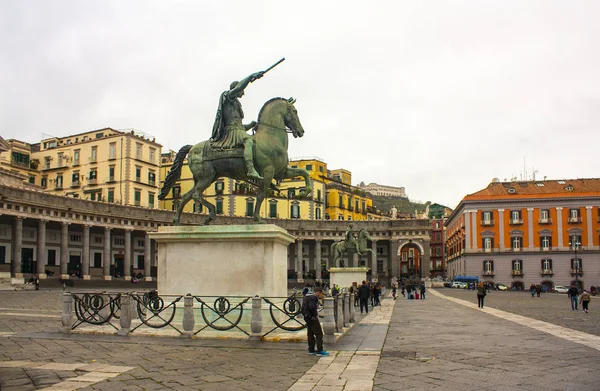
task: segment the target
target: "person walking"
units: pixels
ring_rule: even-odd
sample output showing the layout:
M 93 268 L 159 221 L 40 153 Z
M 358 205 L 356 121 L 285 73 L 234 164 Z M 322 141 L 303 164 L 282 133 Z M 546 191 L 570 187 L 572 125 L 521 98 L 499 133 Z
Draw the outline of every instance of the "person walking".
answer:
M 370 296 L 370 292 L 369 287 L 366 282 L 367 281 L 362 280 L 362 284 L 358 289 L 358 294 L 360 305 L 360 310 L 362 315 L 363 311 L 364 309 L 368 315 L 369 310 L 368 305 L 368 301 Z
M 483 283 L 479 283 L 477 286 L 477 293 L 478 307 L 480 308 L 484 308 L 484 298 L 486 295 L 485 287 L 484 287 Z
M 350 288 L 350 293 L 353 293 L 354 295 L 354 307 L 358 307 L 359 305 L 358 291 L 358 287 L 357 282 L 353 282 Z
M 420 287 L 420 298 L 424 300 L 425 298 L 426 288 L 424 283 L 422 283 Z
M 571 284 L 571 286 L 568 291 L 567 294 L 571 301 L 572 310 L 577 310 L 578 308 L 578 297 L 579 295 L 578 290 L 575 286 L 575 284 Z
M 591 297 L 589 293 L 585 290 L 583 290 L 580 300 L 580 304 L 582 304 L 582 312 L 588 313 L 589 311 L 589 302 L 591 301 Z
M 330 354 L 323 349 L 323 333 L 321 325 L 319 321 L 318 308 L 318 301 L 324 297 L 322 287 L 315 287 L 314 292 L 310 292 L 303 298 L 302 307 L 302 311 L 307 327 L 308 354 L 320 356 L 329 356 Z
M 395 280 L 392 284 L 392 295 L 394 300 L 396 300 L 398 284 Z

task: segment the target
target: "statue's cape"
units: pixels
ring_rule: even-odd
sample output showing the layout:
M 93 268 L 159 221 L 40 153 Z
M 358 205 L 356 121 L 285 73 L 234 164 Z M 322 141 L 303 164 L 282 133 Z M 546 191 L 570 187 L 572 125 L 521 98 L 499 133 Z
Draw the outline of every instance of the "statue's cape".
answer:
M 224 91 L 220 96 L 218 107 L 212 132 L 211 137 L 211 141 L 216 141 L 222 138 L 224 131 L 224 122 L 222 118 L 222 110 L 224 101 L 227 97 L 228 91 Z

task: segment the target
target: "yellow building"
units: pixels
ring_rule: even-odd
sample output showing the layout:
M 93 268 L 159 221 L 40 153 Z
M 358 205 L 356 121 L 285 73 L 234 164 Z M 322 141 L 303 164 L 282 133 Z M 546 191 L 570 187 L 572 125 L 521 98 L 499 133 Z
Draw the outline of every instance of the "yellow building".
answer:
M 0 137 L 0 169 L 5 170 L 15 175 L 21 175 L 25 181 L 34 184 L 37 172 L 37 162 L 31 159 L 31 144 L 26 143 L 18 140 L 13 139 L 5 140 Z
M 161 150 L 161 145 L 143 133 L 135 131 L 123 132 L 109 128 L 106 128 L 64 137 L 55 137 L 44 139 L 38 144 L 29 144 L 10 139 L 8 144 L 13 146 L 11 151 L 3 153 L 2 163 L 10 157 L 12 168 L 21 169 L 21 173 L 27 175 L 29 182 L 40 186 L 45 192 L 77 198 L 153 208 L 156 207 L 156 197 L 158 193 L 158 179 Z
M 351 173 L 345 170 L 338 170 L 328 173 L 327 164 L 318 158 L 291 160 L 289 166 L 296 168 L 303 168 L 308 171 L 314 191 L 307 197 L 299 197 L 300 192 L 305 188 L 304 180 L 300 177 L 276 183 L 279 192 L 271 190 L 261 207 L 260 216 L 264 218 L 319 220 L 342 216 L 344 220 L 364 220 L 371 219 L 372 200 L 367 194 L 350 185 Z M 204 197 L 216 207 L 217 214 L 242 217 L 252 217 L 256 198 L 256 188 L 249 183 L 228 178 L 220 178 L 204 192 Z M 160 208 L 170 210 L 177 208 L 181 196 L 193 188 L 193 179 L 186 161 L 182 169 L 180 179 L 165 199 L 160 202 Z M 172 165 L 175 153 L 171 151 L 162 155 L 160 177 L 165 178 Z M 191 201 L 184 208 L 184 212 L 193 213 L 207 213 L 206 207 Z M 340 200 L 341 195 L 344 204 L 342 208 L 335 200 Z M 337 180 L 339 174 L 343 179 Z M 327 207 L 328 202 L 332 207 Z M 331 178 L 332 174 L 337 176 Z

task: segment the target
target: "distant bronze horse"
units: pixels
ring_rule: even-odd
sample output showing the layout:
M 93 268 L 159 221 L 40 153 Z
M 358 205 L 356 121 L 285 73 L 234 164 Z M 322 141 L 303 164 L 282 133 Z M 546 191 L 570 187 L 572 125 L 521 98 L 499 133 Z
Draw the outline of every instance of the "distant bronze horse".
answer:
M 304 169 L 288 167 L 288 133 L 292 133 L 295 138 L 303 136 L 304 130 L 298 117 L 294 99 L 274 98 L 265 103 L 258 116 L 256 132 L 254 136 L 254 164 L 257 170 L 263 178 L 258 183 L 257 199 L 254 211 L 254 221 L 261 224 L 260 208 L 273 179 L 277 180 L 303 177 L 305 182 L 305 188 L 301 191 L 300 196 L 306 196 L 312 192 L 312 186 L 308 172 Z M 187 154 L 189 167 L 193 175 L 194 187 L 182 196 L 173 220 L 175 225 L 179 225 L 182 211 L 187 203 L 193 199 L 206 207 L 209 212 L 204 224 L 208 224 L 216 218 L 215 206 L 203 197 L 203 193 L 218 177 L 228 177 L 234 179 L 247 180 L 242 148 L 215 152 L 210 150 L 210 142 L 207 140 L 194 145 L 186 145 L 180 149 L 166 178 L 159 199 L 164 199 L 179 178 L 184 159 Z
M 334 242 L 331 246 L 331 252 L 334 256 L 333 265 L 336 265 L 336 261 L 339 260 L 340 262 L 340 267 L 344 267 L 343 256 L 344 253 L 352 254 L 357 253 L 361 256 L 369 252 L 376 256 L 376 254 L 371 248 L 367 247 L 367 241 L 370 240 L 370 237 L 365 229 L 361 229 L 356 240 L 356 244 L 350 244 L 344 240 Z

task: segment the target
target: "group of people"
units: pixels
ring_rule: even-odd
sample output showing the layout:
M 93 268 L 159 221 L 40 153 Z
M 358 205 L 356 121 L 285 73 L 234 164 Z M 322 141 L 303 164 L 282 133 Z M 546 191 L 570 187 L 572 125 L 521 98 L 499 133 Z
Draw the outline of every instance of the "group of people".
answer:
M 531 284 L 530 288 L 529 289 L 530 292 L 532 297 L 534 297 L 537 293 L 537 297 L 540 297 L 542 290 L 542 286 L 539 284 Z
M 572 310 L 578 310 L 578 302 L 582 307 L 582 312 L 587 313 L 589 312 L 589 304 L 591 300 L 591 295 L 584 289 L 580 296 L 578 290 L 574 283 L 572 284 L 567 293 L 571 303 Z

